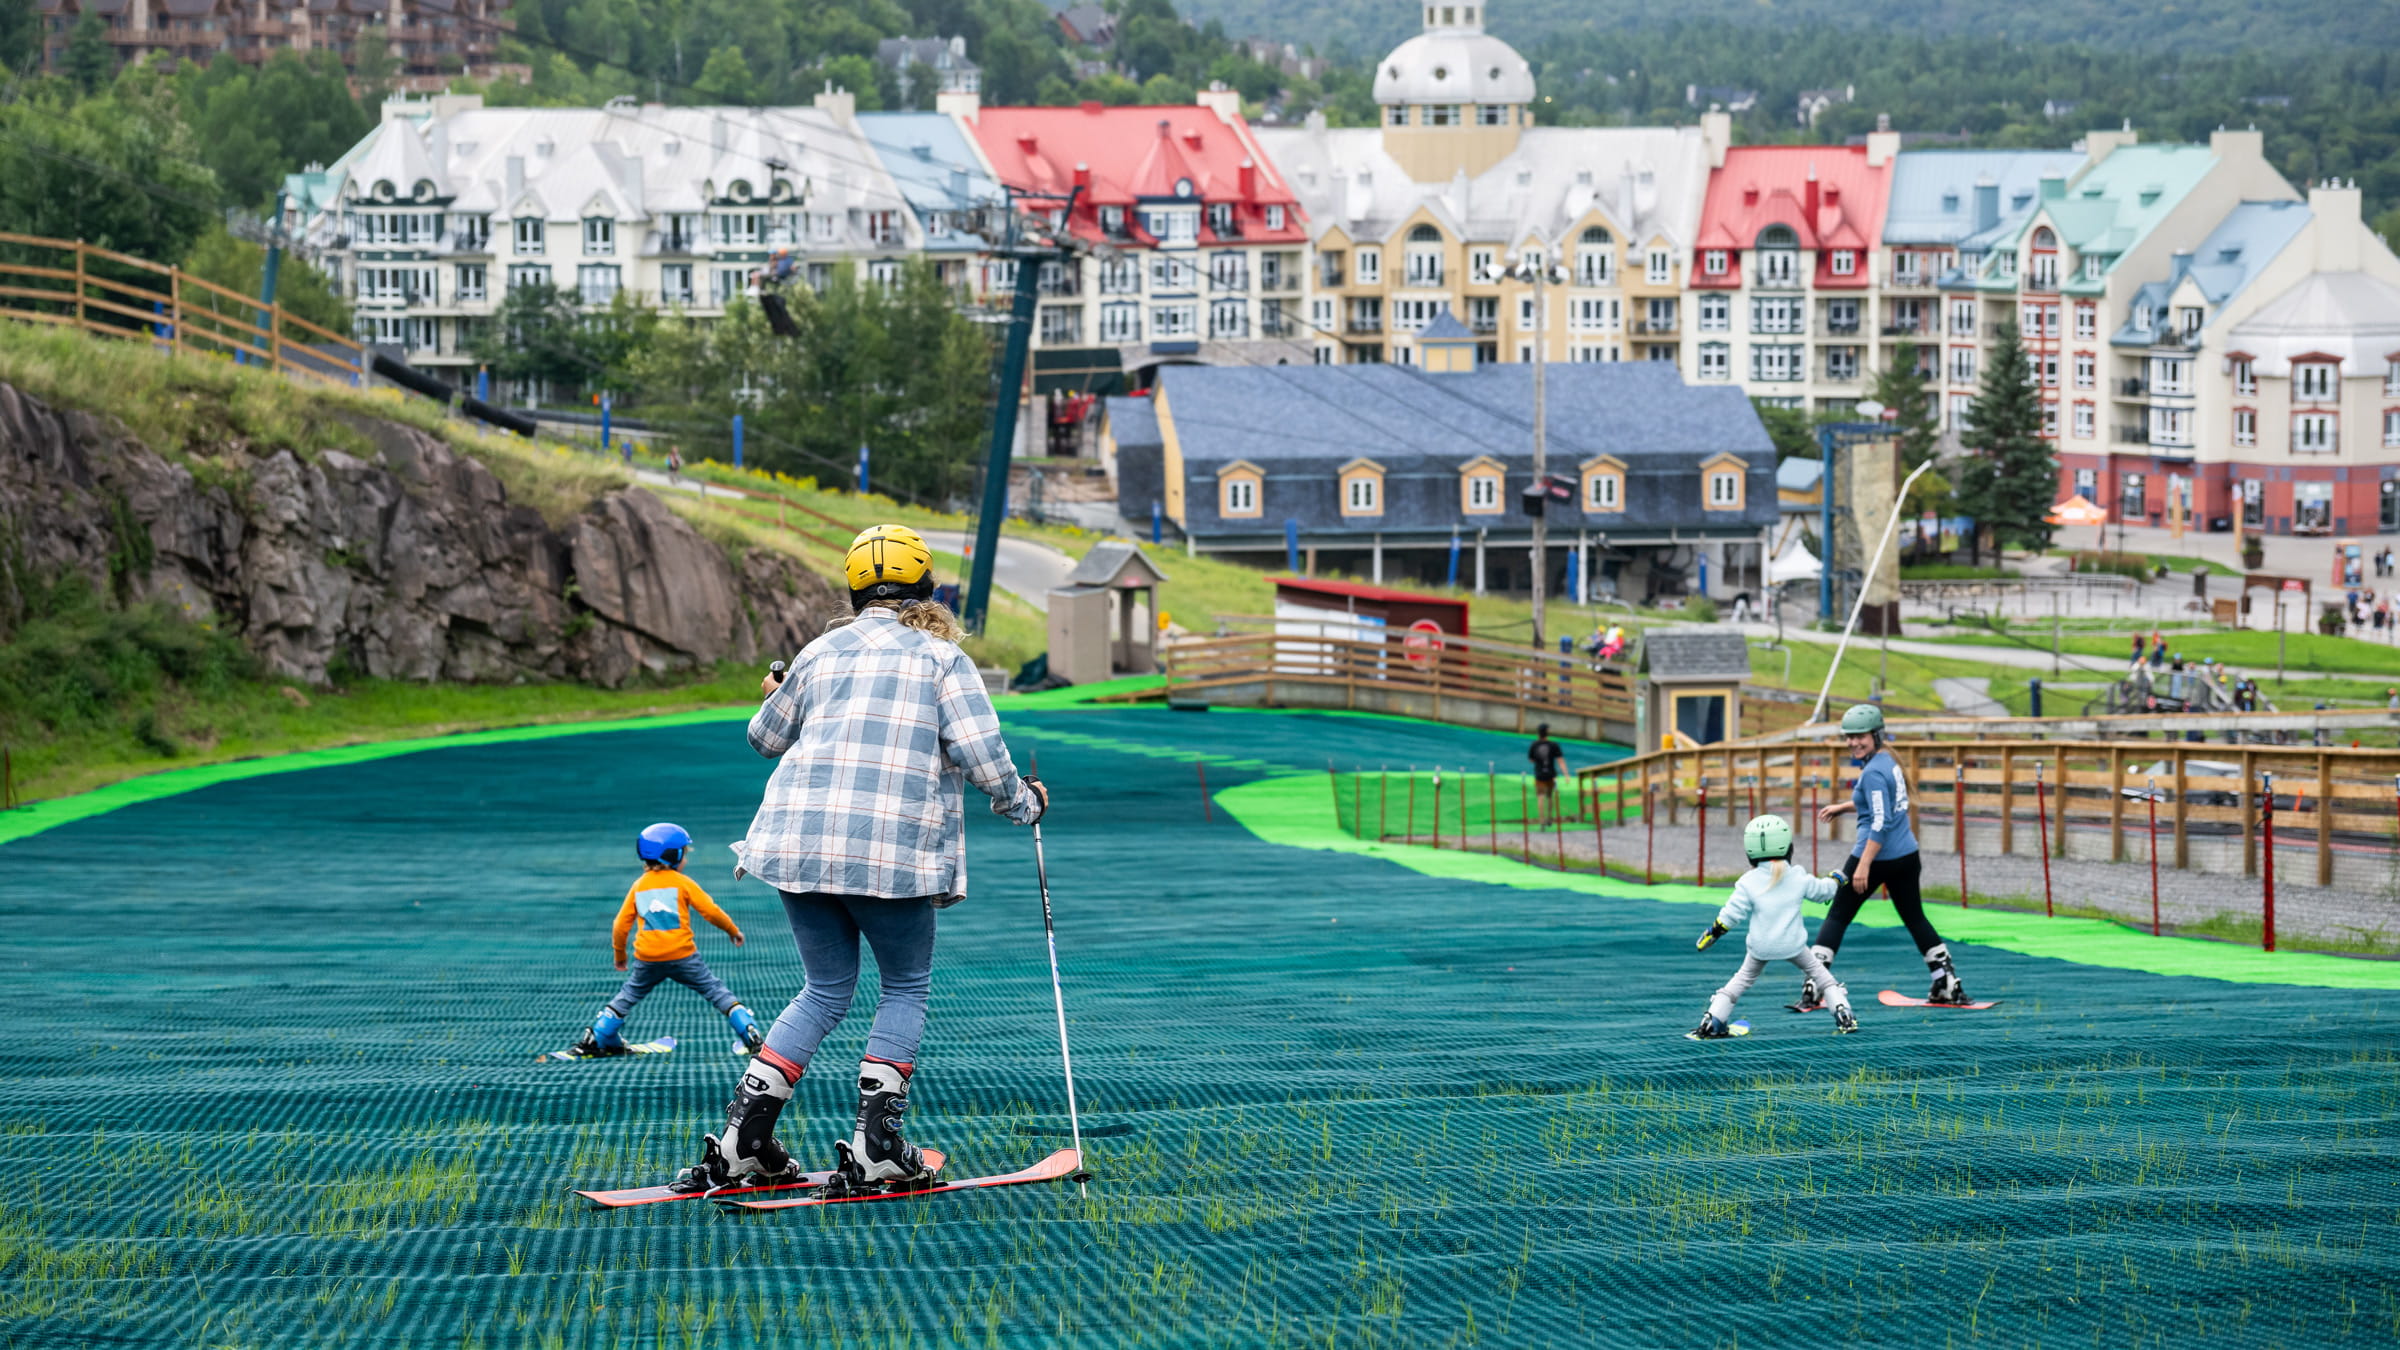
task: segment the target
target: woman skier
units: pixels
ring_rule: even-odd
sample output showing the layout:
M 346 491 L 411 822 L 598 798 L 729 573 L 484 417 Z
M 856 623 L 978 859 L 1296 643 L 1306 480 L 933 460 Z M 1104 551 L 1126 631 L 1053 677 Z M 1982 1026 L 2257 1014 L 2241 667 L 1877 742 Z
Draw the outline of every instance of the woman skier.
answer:
M 1697 1040 L 1732 1036 L 1727 1019 L 1770 961 L 1789 960 L 1824 991 L 1838 1035 L 1858 1030 L 1846 990 L 1808 945 L 1801 905 L 1804 900 L 1826 900 L 1837 893 L 1836 880 L 1811 876 L 1789 864 L 1794 837 L 1790 823 L 1776 814 L 1754 817 L 1744 829 L 1744 847 L 1753 868 L 1737 879 L 1733 892 L 1708 930 L 1695 943 L 1703 951 L 1733 927 L 1748 921 L 1745 960 L 1740 968 L 1712 998 L 1697 1028 L 1690 1035 Z
M 1849 709 L 1839 725 L 1859 772 L 1851 802 L 1826 804 L 1817 814 L 1825 822 L 1853 812 L 1858 813 L 1857 847 L 1841 872 L 1841 884 L 1819 929 L 1813 952 L 1830 968 L 1847 928 L 1866 898 L 1883 887 L 1915 942 L 1932 976 L 1927 1002 L 1959 1005 L 1969 1002 L 1944 942 L 1924 913 L 1920 890 L 1918 845 L 1911 828 L 1909 790 L 1902 771 L 1886 747 L 1885 720 L 1879 707 L 1866 703 Z M 1799 1007 L 1810 1010 L 1819 1004 L 1823 986 L 1814 976 L 1804 979 Z
M 972 782 L 1003 816 L 1030 826 L 1046 811 L 1047 789 L 1015 772 L 980 674 L 957 644 L 965 634 L 948 610 L 934 603 L 930 553 L 914 530 L 887 524 L 858 534 L 844 559 L 854 616 L 809 643 L 786 674 L 769 674 L 747 736 L 758 754 L 779 759 L 741 852 L 741 867 L 778 889 L 804 963 L 805 988 L 779 1016 L 728 1106 L 724 1134 L 707 1136 L 702 1161 L 677 1179 L 679 1190 L 788 1181 L 800 1171 L 773 1131 L 817 1045 L 842 1021 L 856 988 L 861 937 L 874 952 L 882 990 L 858 1075 L 857 1126 L 848 1140 L 837 1141 L 839 1189 L 921 1181 L 932 1173 L 901 1129 L 929 997 L 936 911 L 965 897 L 962 782 Z

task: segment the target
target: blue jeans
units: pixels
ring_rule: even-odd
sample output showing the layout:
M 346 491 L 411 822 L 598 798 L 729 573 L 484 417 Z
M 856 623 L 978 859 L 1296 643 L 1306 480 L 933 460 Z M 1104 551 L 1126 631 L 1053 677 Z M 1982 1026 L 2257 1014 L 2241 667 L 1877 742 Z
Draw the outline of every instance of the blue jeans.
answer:
M 881 990 L 865 1054 L 896 1063 L 913 1064 L 926 1022 L 935 929 L 933 897 L 898 899 L 819 893 L 780 893 L 807 975 L 804 989 L 779 1016 L 767 1036 L 766 1048 L 804 1068 L 822 1040 L 841 1023 L 852 1001 L 860 969 L 859 941 L 863 937 L 873 952 L 880 974 Z
M 697 955 L 672 961 L 632 961 L 627 979 L 617 994 L 609 1000 L 607 1007 L 621 1017 L 627 1016 L 661 981 L 671 980 L 692 989 L 706 999 L 721 1013 L 729 1012 L 740 1001 L 701 958 Z

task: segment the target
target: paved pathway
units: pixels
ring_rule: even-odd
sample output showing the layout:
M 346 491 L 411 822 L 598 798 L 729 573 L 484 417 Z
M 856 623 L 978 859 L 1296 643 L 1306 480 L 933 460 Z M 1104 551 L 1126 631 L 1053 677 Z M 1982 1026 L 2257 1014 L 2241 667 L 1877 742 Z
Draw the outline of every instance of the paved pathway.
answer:
M 1932 686 L 1946 710 L 1963 716 L 1998 717 L 2011 715 L 2008 708 L 1988 696 L 1989 679 L 1945 677 L 1934 679 Z

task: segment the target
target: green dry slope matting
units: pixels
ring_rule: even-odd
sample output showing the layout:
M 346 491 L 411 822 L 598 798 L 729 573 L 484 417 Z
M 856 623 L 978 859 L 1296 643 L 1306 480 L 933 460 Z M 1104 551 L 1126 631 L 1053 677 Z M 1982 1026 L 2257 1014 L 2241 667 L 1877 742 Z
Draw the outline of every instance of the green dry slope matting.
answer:
M 1961 966 L 1990 1013 L 1863 1008 L 1859 1036 L 1780 1010 L 1799 977 L 1773 969 L 1742 1005 L 1755 1034 L 1715 1045 L 1681 1038 L 1741 954 L 1691 949 L 1705 911 L 1537 872 L 1433 875 L 1467 857 L 1318 848 L 1333 805 L 1322 766 L 1482 766 L 1522 755 L 1523 738 L 1372 718 L 1035 708 L 1002 717 L 1018 762 L 1038 757 L 1058 796 L 1043 834 L 1093 1182 L 739 1217 L 693 1203 L 598 1213 L 569 1191 L 662 1180 L 719 1127 L 740 1067 L 721 1018 L 684 988 L 664 985 L 633 1013 L 629 1033 L 679 1038 L 674 1054 L 544 1065 L 618 985 L 607 943 L 641 825 L 672 818 L 698 835 L 696 874 L 749 934 L 740 950 L 704 927 L 699 950 L 738 995 L 769 1015 L 804 983 L 775 895 L 729 871 L 770 766 L 745 746 L 739 713 L 355 753 L 297 772 L 240 772 L 23 833 L 1 847 L 8 1041 L 0 1049 L 0 1151 L 13 1185 L 0 1217 L 0 1346 L 1072 1347 L 1875 1346 L 2388 1347 L 2400 1314 L 2400 1079 L 2392 993 L 2146 973 L 1960 940 Z M 1063 1144 L 1067 1124 L 1030 832 L 970 809 L 971 897 L 945 912 L 909 1128 L 969 1173 L 1012 1170 Z M 850 1129 L 875 976 L 802 1081 L 780 1136 L 814 1166 Z M 1860 927 L 1842 954 L 1854 991 L 1916 987 L 1923 970 L 1902 931 Z

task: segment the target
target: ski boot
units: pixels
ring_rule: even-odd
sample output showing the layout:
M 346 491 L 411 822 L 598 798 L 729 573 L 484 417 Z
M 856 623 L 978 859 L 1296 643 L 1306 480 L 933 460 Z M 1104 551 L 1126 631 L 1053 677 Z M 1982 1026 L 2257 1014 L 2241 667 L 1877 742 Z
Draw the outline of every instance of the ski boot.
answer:
M 765 1036 L 755 1017 L 746 1006 L 737 1004 L 725 1014 L 739 1041 L 736 1053 L 754 1055 L 765 1046 Z
M 1797 1012 L 1812 1012 L 1822 1005 L 1824 990 L 1814 976 L 1805 976 L 1799 1000 L 1791 1006 L 1791 1010 Z M 1829 975 L 1835 955 L 1831 950 L 1820 945 L 1811 949 L 1825 966 Z
M 790 1183 L 801 1177 L 800 1169 L 773 1135 L 778 1117 L 793 1095 L 798 1069 L 770 1053 L 761 1055 L 745 1072 L 729 1105 L 725 1133 L 705 1135 L 702 1161 L 678 1173 L 670 1188 L 683 1193 L 711 1191 L 733 1186 L 760 1186 Z
M 857 1195 L 918 1189 L 932 1180 L 935 1171 L 927 1167 L 919 1150 L 901 1134 L 912 1067 L 867 1057 L 859 1068 L 859 1109 L 853 1138 L 834 1143 L 838 1158 L 837 1176 L 827 1192 Z
M 1727 1023 L 1712 1012 L 1705 1013 L 1696 1028 L 1686 1035 L 1692 1039 L 1714 1039 L 1729 1038 L 1733 1034 Z
M 1831 1011 L 1836 1035 L 1854 1033 L 1859 1029 L 1859 1025 L 1850 1005 L 1846 1002 L 1833 1004 Z
M 1923 953 L 1925 962 L 1932 975 L 1926 1002 L 1942 1004 L 1964 1004 L 1970 1001 L 1957 974 L 1945 944 L 1937 944 Z
M 605 1005 L 596 1016 L 593 1025 L 585 1030 L 581 1038 L 572 1049 L 579 1057 L 599 1057 L 629 1054 L 631 1049 L 622 1038 L 621 1031 L 625 1018 Z

